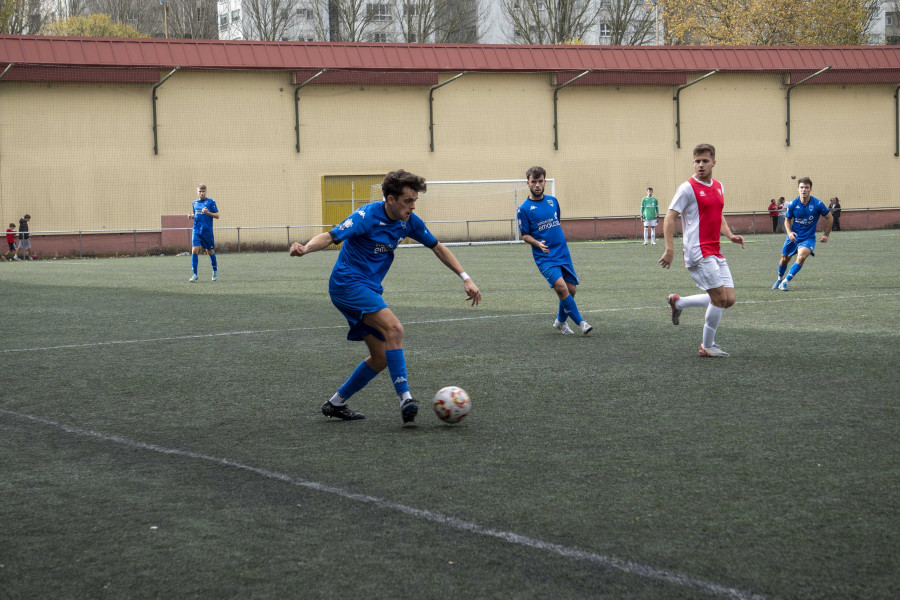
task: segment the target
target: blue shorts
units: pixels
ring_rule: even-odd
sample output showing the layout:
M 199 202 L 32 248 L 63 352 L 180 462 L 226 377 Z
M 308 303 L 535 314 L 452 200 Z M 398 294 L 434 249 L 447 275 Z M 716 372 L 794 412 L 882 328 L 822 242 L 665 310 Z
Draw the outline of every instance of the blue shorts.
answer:
M 197 247 L 198 246 L 208 250 L 214 250 L 215 246 L 214 237 L 212 232 L 202 234 L 195 231 L 194 230 L 192 238 L 192 247 Z
M 557 280 L 561 277 L 567 282 L 577 286 L 580 285 L 578 278 L 571 263 L 567 265 L 557 265 L 540 268 L 540 272 L 548 282 L 549 286 L 552 288 Z
M 384 342 L 384 336 L 377 330 L 365 324 L 362 319 L 364 315 L 370 314 L 389 307 L 380 294 L 363 285 L 352 285 L 344 287 L 339 290 L 329 289 L 329 294 L 334 305 L 347 319 L 350 330 L 347 335 L 347 339 L 351 341 L 362 341 L 367 335 L 373 335 Z
M 814 250 L 816 243 L 816 239 L 814 235 L 812 238 L 799 239 L 796 241 L 791 241 L 788 236 L 785 241 L 782 251 L 782 255 L 789 257 L 796 255 L 800 247 L 805 247 L 810 249 L 812 257 L 814 254 L 813 250 Z

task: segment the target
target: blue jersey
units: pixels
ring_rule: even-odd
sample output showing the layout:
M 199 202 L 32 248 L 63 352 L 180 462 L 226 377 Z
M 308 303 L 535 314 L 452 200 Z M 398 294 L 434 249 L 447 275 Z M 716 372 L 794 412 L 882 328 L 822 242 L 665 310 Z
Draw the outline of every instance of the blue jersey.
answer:
M 518 225 L 521 235 L 529 235 L 539 241 L 544 241 L 550 253 L 545 253 L 532 245 L 533 257 L 539 269 L 550 266 L 559 266 L 568 265 L 572 263 L 565 236 L 560 223 L 560 210 L 558 200 L 551 196 L 545 194 L 541 200 L 535 201 L 529 198 L 520 206 L 517 212 Z
M 193 224 L 193 232 L 200 235 L 211 235 L 213 231 L 213 217 L 207 214 L 202 213 L 202 209 L 206 208 L 213 213 L 217 213 L 218 211 L 215 201 L 211 198 L 207 198 L 202 201 L 198 199 L 193 201 L 193 211 L 194 215 Z
M 789 203 L 785 218 L 792 219 L 791 226 L 791 230 L 796 233 L 798 241 L 815 238 L 817 225 L 820 216 L 828 215 L 829 210 L 825 204 L 815 197 L 811 197 L 808 203 L 804 205 L 799 197 L 797 197 Z
M 383 290 L 381 283 L 392 263 L 395 249 L 407 236 L 432 249 L 439 242 L 430 232 L 421 218 L 413 212 L 407 221 L 389 219 L 384 209 L 384 201 L 378 201 L 361 207 L 347 218 L 343 223 L 329 232 L 334 242 L 343 244 L 330 278 L 329 290 L 339 290 L 344 286 L 363 285 L 381 294 Z

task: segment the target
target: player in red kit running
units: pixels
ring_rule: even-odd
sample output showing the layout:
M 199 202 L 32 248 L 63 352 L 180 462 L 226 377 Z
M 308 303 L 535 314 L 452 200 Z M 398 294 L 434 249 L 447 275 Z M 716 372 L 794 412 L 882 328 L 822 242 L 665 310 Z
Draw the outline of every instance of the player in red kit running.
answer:
M 677 325 L 683 308 L 700 307 L 707 309 L 699 355 L 705 357 L 726 357 L 730 356 L 715 341 L 715 335 L 724 310 L 734 304 L 736 299 L 734 284 L 730 270 L 720 250 L 720 234 L 744 247 L 744 237 L 732 233 L 723 215 L 724 203 L 724 191 L 721 183 L 711 177 L 715 163 L 715 148 L 708 144 L 700 144 L 693 149 L 694 176 L 678 188 L 667 212 L 664 224 L 665 251 L 658 263 L 667 270 L 673 261 L 674 247 L 675 219 L 681 216 L 683 233 L 683 254 L 685 265 L 699 288 L 706 293 L 682 297 L 676 294 L 669 295 L 668 299 L 673 323 Z

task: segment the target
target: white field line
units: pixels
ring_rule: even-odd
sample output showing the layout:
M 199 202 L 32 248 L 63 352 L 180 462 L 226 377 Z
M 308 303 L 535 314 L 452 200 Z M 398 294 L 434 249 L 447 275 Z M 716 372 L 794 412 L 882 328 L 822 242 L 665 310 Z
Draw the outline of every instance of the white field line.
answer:
M 202 334 L 198 334 L 127 340 L 117 340 L 28 348 L 0 349 L 0 354 L 59 350 L 160 342 L 260 334 L 327 330 L 332 329 L 345 329 L 346 325 L 252 330 L 247 330 Z M 403 326 L 511 318 L 547 316 L 556 315 L 556 313 L 535 312 L 529 313 L 498 314 L 404 322 Z M 579 311 L 586 314 L 668 309 L 668 305 L 662 302 L 658 305 L 635 307 L 623 307 L 587 310 Z M 899 297 L 900 292 L 890 293 L 837 296 L 832 296 L 804 299 L 815 301 L 850 300 L 883 297 Z M 793 297 L 784 297 L 779 291 L 772 294 L 782 296 L 777 299 L 740 301 L 735 304 L 763 304 L 792 302 Z
M 488 537 L 496 538 L 511 544 L 522 546 L 611 569 L 639 577 L 678 586 L 699 590 L 719 597 L 740 600 L 767 600 L 766 596 L 729 587 L 643 564 L 577 549 L 506 531 L 496 529 L 442 514 L 401 504 L 309 480 L 195 452 L 165 447 L 75 427 L 39 417 L 10 411 L 0 408 L 0 414 L 49 426 L 72 434 L 152 452 L 202 461 L 233 469 L 249 472 L 264 478 L 283 482 L 291 485 L 369 505 L 385 510 L 402 513 L 454 529 Z

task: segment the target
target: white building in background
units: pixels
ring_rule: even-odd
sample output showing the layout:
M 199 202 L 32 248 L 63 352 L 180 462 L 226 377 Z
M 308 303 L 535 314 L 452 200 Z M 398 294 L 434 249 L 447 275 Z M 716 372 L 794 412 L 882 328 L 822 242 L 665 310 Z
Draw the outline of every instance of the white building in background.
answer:
M 523 43 L 527 41 L 517 29 L 504 6 L 506 4 L 521 10 L 528 0 L 444 0 L 458 6 L 460 10 L 473 10 L 478 17 L 474 30 L 462 33 L 463 40 L 485 44 L 500 44 Z M 283 41 L 328 41 L 328 0 L 274 0 L 282 10 L 293 11 L 292 25 L 281 37 Z M 408 10 L 415 10 L 415 3 L 402 0 L 374 0 L 366 3 L 365 12 L 369 19 L 363 42 L 399 43 L 406 41 L 396 15 Z M 218 17 L 219 39 L 259 39 L 253 32 L 252 19 L 248 18 L 244 0 L 218 0 Z M 577 0 L 589 4 L 598 14 L 580 40 L 584 44 L 603 45 L 612 43 L 614 25 L 610 13 L 613 9 L 614 0 Z M 656 0 L 628 0 L 639 3 L 642 17 L 648 21 L 651 32 L 643 42 L 646 46 L 662 44 L 662 26 Z M 434 42 L 432 38 L 416 42 Z

